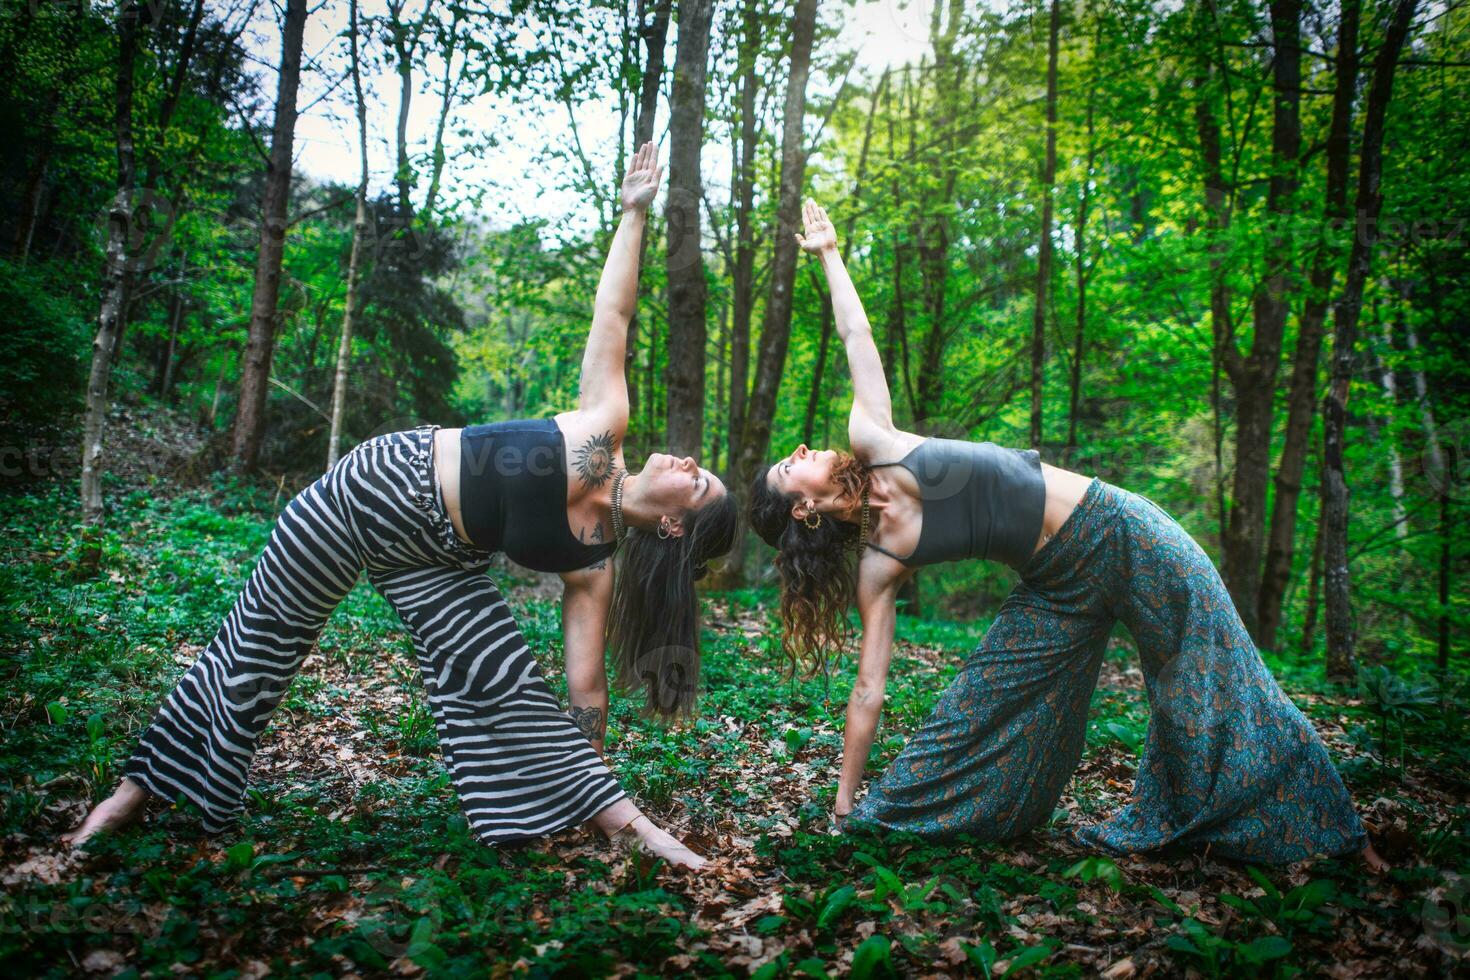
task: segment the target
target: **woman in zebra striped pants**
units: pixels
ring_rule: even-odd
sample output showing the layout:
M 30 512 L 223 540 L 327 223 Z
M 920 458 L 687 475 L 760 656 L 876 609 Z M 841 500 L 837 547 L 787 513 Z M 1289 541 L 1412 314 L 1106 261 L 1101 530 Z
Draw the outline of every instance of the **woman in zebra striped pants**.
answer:
M 451 779 L 473 832 L 490 845 L 538 837 L 589 821 L 610 837 L 628 829 L 660 857 L 695 868 L 704 860 L 642 815 L 601 759 L 607 702 L 604 639 L 613 652 L 623 688 L 647 691 L 646 712 L 670 718 L 693 708 L 699 662 L 697 601 L 692 584 L 734 541 L 736 508 L 717 477 L 686 459 L 655 453 L 637 475 L 623 469 L 621 443 L 629 410 L 623 368 L 627 324 L 636 301 L 639 239 L 661 175 L 650 143 L 634 155 L 622 192 L 624 213 L 601 279 L 583 362 L 580 406 L 553 419 L 516 421 L 449 431 L 432 426 L 380 436 L 361 444 L 289 503 L 235 605 L 204 652 L 171 691 L 128 762 L 120 788 L 66 838 L 73 844 L 137 819 L 149 794 L 196 805 L 211 833 L 227 829 L 242 813 L 248 770 L 261 734 L 331 613 L 363 572 L 409 627 Z M 495 550 L 529 567 L 561 574 L 570 714 L 559 706 L 497 588 L 484 573 Z M 622 544 L 616 581 L 607 557 Z

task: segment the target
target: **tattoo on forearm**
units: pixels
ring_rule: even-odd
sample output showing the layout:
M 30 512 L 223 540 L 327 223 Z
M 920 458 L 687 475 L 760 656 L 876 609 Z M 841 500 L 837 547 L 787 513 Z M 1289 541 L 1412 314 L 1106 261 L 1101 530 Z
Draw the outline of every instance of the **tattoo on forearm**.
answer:
M 593 436 L 573 452 L 573 463 L 582 481 L 588 486 L 595 489 L 604 485 L 613 476 L 616 447 L 616 441 L 610 430 L 602 434 Z
M 605 736 L 605 721 L 603 709 L 596 707 L 583 707 L 572 706 L 570 710 L 571 717 L 578 728 L 590 741 L 602 741 Z

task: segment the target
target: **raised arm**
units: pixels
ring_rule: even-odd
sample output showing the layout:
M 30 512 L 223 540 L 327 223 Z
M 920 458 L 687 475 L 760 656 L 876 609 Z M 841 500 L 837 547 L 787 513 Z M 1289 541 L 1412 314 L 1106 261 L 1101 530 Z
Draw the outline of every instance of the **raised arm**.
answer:
M 796 235 L 801 248 L 819 258 L 828 283 L 836 330 L 846 349 L 854 391 L 854 400 L 849 423 L 849 437 L 853 452 L 866 462 L 890 457 L 899 434 L 893 423 L 891 398 L 880 356 L 859 295 L 847 271 L 836 241 L 835 229 L 823 208 L 808 199 L 803 209 L 805 235 Z
M 636 309 L 640 251 L 647 211 L 657 192 L 662 172 L 657 164 L 655 146 L 650 142 L 640 147 L 631 160 L 621 189 L 622 216 L 610 247 L 596 293 L 593 315 L 582 366 L 579 409 L 597 414 L 622 431 L 627 424 L 628 400 L 625 373 L 627 326 Z
M 851 811 L 856 793 L 861 786 L 866 765 L 880 720 L 893 644 L 896 616 L 895 608 L 897 591 L 903 577 L 903 568 L 895 560 L 870 552 L 860 562 L 857 599 L 862 625 L 858 669 L 847 707 L 843 746 L 843 758 L 834 810 L 839 822 Z

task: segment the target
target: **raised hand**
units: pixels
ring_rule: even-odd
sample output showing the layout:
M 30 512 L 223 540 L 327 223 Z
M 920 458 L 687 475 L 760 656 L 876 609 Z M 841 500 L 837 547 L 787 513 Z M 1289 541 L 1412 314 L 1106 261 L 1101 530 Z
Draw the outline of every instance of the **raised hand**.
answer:
M 631 160 L 621 188 L 622 209 L 646 211 L 656 195 L 663 170 L 657 163 L 655 146 L 651 141 L 645 143 L 636 151 Z
M 836 247 L 835 229 L 824 209 L 809 198 L 803 205 L 803 218 L 805 235 L 798 233 L 795 237 L 803 250 L 814 255 Z

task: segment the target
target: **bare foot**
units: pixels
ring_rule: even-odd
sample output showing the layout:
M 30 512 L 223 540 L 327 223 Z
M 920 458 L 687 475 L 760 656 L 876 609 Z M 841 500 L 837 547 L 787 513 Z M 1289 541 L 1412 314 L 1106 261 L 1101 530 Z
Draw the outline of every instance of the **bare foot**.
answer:
M 118 830 L 140 820 L 147 797 L 147 791 L 130 779 L 125 777 L 114 794 L 94 807 L 78 828 L 62 835 L 61 841 L 76 848 L 98 832 Z
M 1370 842 L 1362 851 L 1361 854 L 1371 873 L 1378 874 L 1383 874 L 1391 870 L 1390 866 L 1376 851 Z
M 644 815 L 641 815 L 630 824 L 630 829 L 637 834 L 637 838 L 649 851 L 673 865 L 697 870 L 707 864 L 707 860 L 686 846 L 676 838 L 665 831 Z M 620 838 L 626 835 L 626 831 L 613 836 Z

